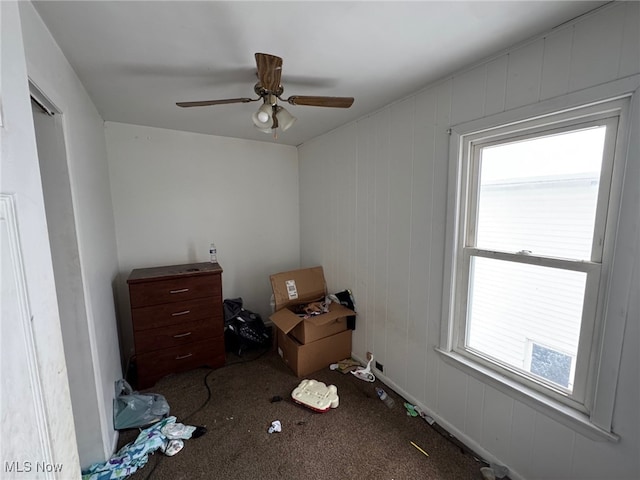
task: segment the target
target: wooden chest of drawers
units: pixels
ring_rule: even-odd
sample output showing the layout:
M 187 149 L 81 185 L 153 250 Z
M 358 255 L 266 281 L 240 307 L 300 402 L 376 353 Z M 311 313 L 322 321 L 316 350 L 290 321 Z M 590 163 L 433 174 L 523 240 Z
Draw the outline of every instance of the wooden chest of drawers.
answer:
M 180 372 L 201 366 L 219 367 L 225 363 L 223 306 L 221 278 L 222 268 L 216 263 L 191 264 L 138 269 L 133 270 L 128 279 L 138 378 L 137 389 L 149 388 L 159 379 L 167 374 Z

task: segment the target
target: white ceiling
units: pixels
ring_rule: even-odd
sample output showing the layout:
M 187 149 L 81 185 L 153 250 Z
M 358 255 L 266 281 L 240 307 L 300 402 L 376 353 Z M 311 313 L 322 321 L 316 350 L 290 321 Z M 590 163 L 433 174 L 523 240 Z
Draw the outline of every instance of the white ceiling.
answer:
M 252 88 L 256 81 L 254 52 L 264 52 L 284 58 L 282 80 L 286 97 L 293 94 L 356 97 L 351 109 L 341 109 L 286 105 L 288 110 L 299 119 L 288 131 L 280 133 L 277 142 L 295 146 L 406 96 L 436 80 L 571 19 L 606 2 L 582 1 L 451 1 L 447 2 L 315 1 L 279 2 L 149 1 L 36 1 L 36 8 L 89 93 L 104 120 L 264 141 L 275 141 L 254 127 L 250 117 L 260 103 L 221 105 L 183 109 L 174 102 L 255 96 Z

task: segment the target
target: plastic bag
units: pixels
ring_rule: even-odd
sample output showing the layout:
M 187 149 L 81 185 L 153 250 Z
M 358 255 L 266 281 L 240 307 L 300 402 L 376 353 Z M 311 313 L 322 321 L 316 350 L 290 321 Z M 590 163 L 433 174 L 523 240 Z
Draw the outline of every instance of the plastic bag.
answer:
M 156 422 L 164 418 L 169 414 L 170 408 L 164 396 L 152 393 L 146 394 L 142 394 L 132 390 L 132 388 L 123 378 L 115 382 L 115 393 L 113 414 L 114 418 L 114 429 L 118 430 L 146 426 Z

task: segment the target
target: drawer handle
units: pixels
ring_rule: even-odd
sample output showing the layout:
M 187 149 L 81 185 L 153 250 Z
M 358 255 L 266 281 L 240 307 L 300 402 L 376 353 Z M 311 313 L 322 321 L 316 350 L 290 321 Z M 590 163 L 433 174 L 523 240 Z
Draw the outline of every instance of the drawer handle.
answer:
M 184 359 L 192 356 L 192 353 L 188 353 L 190 354 L 176 356 L 176 360 Z
M 184 310 L 186 311 L 176 312 L 171 314 L 171 316 L 176 316 L 185 315 L 190 313 L 190 310 Z
M 186 333 L 178 334 L 173 336 L 173 338 L 179 338 L 184 337 L 190 335 L 191 335 L 192 332 L 188 332 Z
M 182 288 L 184 289 L 172 290 L 168 293 L 172 294 L 183 293 L 189 291 L 189 288 Z

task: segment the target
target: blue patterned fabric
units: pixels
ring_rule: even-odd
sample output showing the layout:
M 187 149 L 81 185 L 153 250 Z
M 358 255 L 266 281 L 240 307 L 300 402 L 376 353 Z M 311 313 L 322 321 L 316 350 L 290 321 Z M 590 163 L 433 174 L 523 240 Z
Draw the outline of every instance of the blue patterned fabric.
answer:
M 95 464 L 82 472 L 82 476 L 83 480 L 106 480 L 124 478 L 132 474 L 142 467 L 147 463 L 149 454 L 154 452 L 167 442 L 167 437 L 162 433 L 161 429 L 165 426 L 176 422 L 176 417 L 170 416 L 141 431 L 135 441 L 124 446 L 110 459 L 107 462 Z

